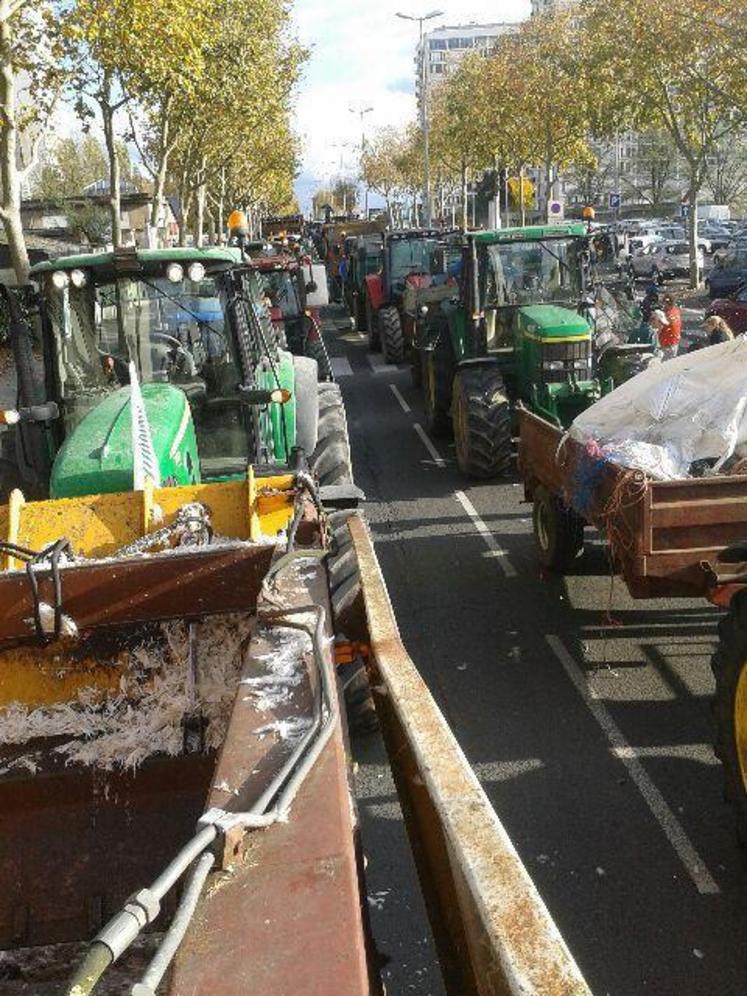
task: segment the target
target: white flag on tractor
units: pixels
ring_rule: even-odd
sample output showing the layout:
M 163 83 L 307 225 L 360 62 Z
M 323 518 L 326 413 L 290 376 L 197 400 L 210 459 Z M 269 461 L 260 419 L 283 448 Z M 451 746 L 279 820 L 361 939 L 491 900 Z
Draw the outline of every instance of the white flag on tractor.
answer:
M 133 489 L 137 491 L 144 490 L 146 478 L 150 478 L 154 486 L 161 487 L 159 467 L 155 453 L 150 429 L 134 361 L 130 361 L 129 368 L 131 392 L 130 399 L 132 435 L 133 467 Z

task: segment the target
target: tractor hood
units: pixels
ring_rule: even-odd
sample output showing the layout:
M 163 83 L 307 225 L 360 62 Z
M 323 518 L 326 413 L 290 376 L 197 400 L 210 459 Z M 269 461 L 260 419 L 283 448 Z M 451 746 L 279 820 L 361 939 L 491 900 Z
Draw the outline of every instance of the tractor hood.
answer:
M 573 308 L 549 304 L 538 304 L 519 308 L 519 321 L 522 332 L 532 338 L 545 339 L 586 338 L 591 335 L 591 327 L 587 319 L 580 315 Z
M 130 491 L 133 487 L 133 465 L 130 387 L 123 387 L 108 395 L 86 415 L 65 441 L 56 458 L 52 470 L 50 486 L 51 498 L 57 498 Z M 171 384 L 146 384 L 141 387 L 144 408 L 150 428 L 154 452 L 159 465 L 162 485 L 196 483 L 200 478 L 194 426 L 186 394 Z

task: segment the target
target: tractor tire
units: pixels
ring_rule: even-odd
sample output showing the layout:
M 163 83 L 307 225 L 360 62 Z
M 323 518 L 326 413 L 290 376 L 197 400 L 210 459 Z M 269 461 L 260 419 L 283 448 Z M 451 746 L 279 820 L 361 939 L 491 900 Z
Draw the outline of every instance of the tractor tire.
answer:
M 404 361 L 404 341 L 400 315 L 395 307 L 387 307 L 381 309 L 379 313 L 379 321 L 384 359 L 386 363 L 396 365 Z
M 511 462 L 511 412 L 500 371 L 490 367 L 467 367 L 459 369 L 454 380 L 452 404 L 452 416 L 457 462 L 462 473 L 477 479 L 491 479 L 507 472 Z
M 378 320 L 378 314 L 373 310 L 368 295 L 365 296 L 365 308 L 366 320 L 365 327 L 368 334 L 369 342 L 369 350 L 373 352 L 379 352 L 381 349 L 381 339 Z
M 346 416 L 339 385 L 327 382 L 317 384 L 318 398 L 318 443 L 309 458 L 310 469 L 317 476 L 320 486 L 349 484 L 353 483 L 352 462 Z
M 429 430 L 436 436 L 445 436 L 449 434 L 451 427 L 450 411 L 454 370 L 453 354 L 447 332 L 443 331 L 434 349 L 423 352 L 423 375 L 426 417 Z
M 549 570 L 559 573 L 568 573 L 584 546 L 584 522 L 573 510 L 568 508 L 559 497 L 540 485 L 534 492 L 533 517 L 533 528 L 536 548 L 541 565 Z
M 315 451 L 320 437 L 320 407 L 318 401 L 318 369 L 316 361 L 307 357 L 293 356 L 294 372 L 294 388 L 296 419 L 296 445 L 303 449 L 308 461 Z
M 365 616 L 359 570 L 351 537 L 347 525 L 349 519 L 357 513 L 348 510 L 331 513 L 328 517 L 331 539 L 330 552 L 327 559 L 330 597 L 335 633 L 357 641 L 366 639 Z M 378 720 L 365 666 L 363 660 L 358 658 L 354 662 L 337 667 L 342 686 L 349 730 L 353 735 L 372 732 L 378 728 Z
M 422 387 L 423 381 L 423 360 L 424 352 L 411 345 L 410 352 L 410 372 L 412 385 L 417 388 Z
M 319 382 L 330 382 L 334 380 L 332 371 L 330 358 L 326 346 L 320 333 L 319 338 L 307 338 L 306 347 L 306 355 L 317 363 L 317 374 Z
M 719 645 L 712 658 L 711 665 L 716 684 L 713 710 L 715 721 L 715 753 L 722 763 L 725 799 L 734 807 L 737 837 L 742 847 L 747 847 L 747 591 L 740 591 L 732 599 L 728 614 L 719 622 Z

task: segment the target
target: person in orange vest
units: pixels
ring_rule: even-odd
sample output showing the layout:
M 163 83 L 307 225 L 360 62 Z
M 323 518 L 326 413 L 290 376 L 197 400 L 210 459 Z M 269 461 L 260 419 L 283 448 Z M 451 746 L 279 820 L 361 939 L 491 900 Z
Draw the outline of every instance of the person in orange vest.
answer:
M 651 325 L 654 331 L 658 345 L 658 351 L 664 361 L 674 358 L 678 355 L 681 335 L 681 324 L 671 324 L 665 312 L 659 308 L 651 313 Z
M 677 337 L 679 343 L 682 331 L 682 318 L 680 308 L 678 307 L 674 298 L 670 293 L 663 296 L 663 310 L 670 326 Z

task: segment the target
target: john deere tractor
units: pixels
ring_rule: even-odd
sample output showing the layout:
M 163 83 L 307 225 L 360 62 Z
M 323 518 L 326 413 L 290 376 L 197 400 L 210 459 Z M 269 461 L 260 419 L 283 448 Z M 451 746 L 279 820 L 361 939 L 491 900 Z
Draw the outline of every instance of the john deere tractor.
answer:
M 469 234 L 463 250 L 459 285 L 451 299 L 441 303 L 428 318 L 427 333 L 421 340 L 426 407 L 431 428 L 436 434 L 453 426 L 458 464 L 463 472 L 485 479 L 503 472 L 510 462 L 512 425 L 510 406 L 519 401 L 558 426 L 568 426 L 575 416 L 601 396 L 601 388 L 593 373 L 591 322 L 583 315 L 588 263 L 585 227 L 570 224 L 558 226 L 540 226 Z
M 17 410 L 4 415 L 9 426 L 1 435 L 0 500 L 4 501 L 12 488 L 20 487 L 28 498 L 65 497 L 131 490 L 142 462 L 156 485 L 220 482 L 245 477 L 249 466 L 286 468 L 308 461 L 322 485 L 351 484 L 345 415 L 337 385 L 317 382 L 317 362 L 281 349 L 262 301 L 261 276 L 245 263 L 240 249 L 186 249 L 133 251 L 69 257 L 34 267 L 31 278 L 38 284 L 39 333 L 33 333 L 10 295 L 12 344 L 19 385 Z

